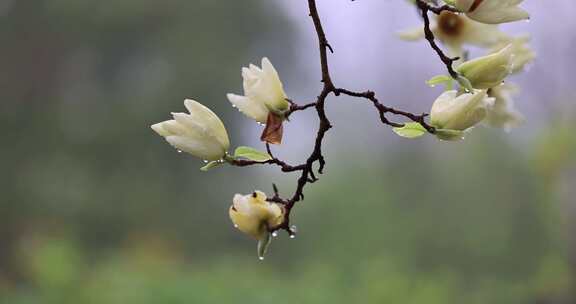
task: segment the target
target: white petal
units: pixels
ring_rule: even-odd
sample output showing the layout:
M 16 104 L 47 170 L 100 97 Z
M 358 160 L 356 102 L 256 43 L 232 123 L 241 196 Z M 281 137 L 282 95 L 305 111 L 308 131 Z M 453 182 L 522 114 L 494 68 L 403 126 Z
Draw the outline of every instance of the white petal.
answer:
M 222 146 L 228 148 L 230 144 L 228 135 L 224 125 L 218 116 L 208 108 L 198 102 L 191 99 L 186 99 L 184 103 L 190 114 L 193 120 L 204 126 L 207 131 L 219 141 Z
M 249 67 L 250 71 L 252 71 L 256 76 L 260 76 L 262 72 L 262 69 L 259 67 L 253 64 L 250 64 Z
M 486 114 L 486 110 L 489 101 L 486 98 L 486 91 L 477 90 L 474 94 L 465 93 L 458 96 L 456 91 L 448 91 L 439 96 L 432 106 L 431 115 L 431 123 L 439 128 L 446 129 L 450 129 L 463 131 L 475 125 L 485 118 Z
M 167 122 L 162 122 L 152 125 L 151 126 L 151 127 L 155 132 L 161 136 L 165 137 L 173 134 L 170 132 L 164 128 L 164 124 Z
M 236 194 L 233 198 L 233 205 L 235 209 L 239 212 L 249 214 L 250 212 L 250 207 L 249 202 L 246 196 L 240 194 Z
M 185 127 L 176 121 L 174 120 L 168 120 L 170 121 L 166 121 L 163 125 L 164 129 L 171 133 L 171 135 L 178 135 L 182 136 L 186 135 L 187 131 Z
M 268 95 L 269 99 L 265 102 L 270 108 L 275 109 L 281 111 L 285 110 L 290 106 L 286 100 L 287 97 L 284 91 L 283 85 L 280 79 L 279 75 L 274 67 L 268 58 L 264 57 L 262 60 L 262 69 L 264 73 L 265 77 L 264 82 L 268 91 Z
M 165 138 L 171 145 L 177 149 L 188 153 L 196 157 L 206 160 L 216 160 L 221 159 L 226 151 L 217 141 L 211 140 L 199 140 L 191 137 L 179 136 L 169 136 Z
M 186 135 L 191 135 L 196 137 L 199 136 L 205 136 L 207 132 L 207 128 L 198 121 L 194 120 L 191 115 L 184 113 L 177 113 L 173 112 L 172 115 L 175 121 L 179 123 L 186 131 Z
M 257 102 L 247 97 L 233 94 L 227 94 L 228 100 L 244 114 L 249 117 L 261 123 L 266 123 L 269 112 L 265 105 L 265 104 Z
M 523 1 L 513 0 L 484 0 L 474 11 L 470 12 L 466 10 L 465 11 L 469 17 L 480 22 L 490 24 L 495 24 L 511 22 L 525 19 L 529 19 L 529 14 L 517 5 Z
M 518 7 L 512 7 L 505 9 L 501 9 L 497 12 L 494 12 L 482 10 L 469 14 L 468 15 L 472 18 L 478 21 L 489 24 L 496 24 L 512 22 L 522 20 L 526 20 L 530 18 L 530 16 L 528 12 Z

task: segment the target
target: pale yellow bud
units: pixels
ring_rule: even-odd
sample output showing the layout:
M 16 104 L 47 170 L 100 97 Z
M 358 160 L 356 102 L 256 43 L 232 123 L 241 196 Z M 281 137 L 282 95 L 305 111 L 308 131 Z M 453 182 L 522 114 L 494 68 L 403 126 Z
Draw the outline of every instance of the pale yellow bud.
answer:
M 443 129 L 463 131 L 472 127 L 482 121 L 486 116 L 488 109 L 493 101 L 491 98 L 487 98 L 486 90 L 477 90 L 473 93 L 466 93 L 459 95 L 457 91 L 452 90 L 445 92 L 437 98 L 432 107 L 430 117 L 430 121 L 433 126 L 439 129 Z
M 258 240 L 266 238 L 269 229 L 279 226 L 284 221 L 284 208 L 278 204 L 266 201 L 266 195 L 260 191 L 255 191 L 254 193 L 246 195 L 236 194 L 233 199 L 233 203 L 229 210 L 229 215 L 235 226 L 241 231 L 249 235 Z
M 507 76 L 512 72 L 513 68 L 514 49 L 512 45 L 508 45 L 499 51 L 493 54 L 481 57 L 465 62 L 457 67 L 456 71 L 461 74 L 469 80 L 473 88 L 478 89 L 488 89 L 500 85 Z
M 232 94 L 227 94 L 229 101 L 243 113 L 247 116 L 261 123 L 266 123 L 270 111 L 279 116 L 289 109 L 290 105 L 286 99 L 287 97 L 284 91 L 282 83 L 276 70 L 268 58 L 263 58 L 261 68 L 252 64 L 242 69 L 244 96 Z
M 186 152 L 204 160 L 218 160 L 223 158 L 227 151 L 230 145 L 228 135 L 222 121 L 209 109 L 198 102 L 187 98 L 184 103 L 190 114 L 182 113 L 172 113 L 174 119 L 155 124 L 151 126 L 154 131 L 165 138 L 172 146 L 180 151 Z

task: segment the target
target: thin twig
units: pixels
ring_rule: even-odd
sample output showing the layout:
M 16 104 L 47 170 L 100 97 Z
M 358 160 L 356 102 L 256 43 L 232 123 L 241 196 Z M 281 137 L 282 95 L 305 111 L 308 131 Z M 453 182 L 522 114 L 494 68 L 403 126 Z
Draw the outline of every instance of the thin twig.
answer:
M 458 80 L 459 77 L 458 73 L 454 70 L 453 65 L 454 62 L 460 59 L 459 57 L 451 58 L 446 55 L 438 45 L 435 40 L 435 37 L 431 29 L 430 19 L 428 15 L 429 10 L 439 15 L 443 11 L 454 11 L 450 6 L 434 7 L 428 4 L 422 0 L 416 0 L 416 3 L 421 12 L 421 15 L 424 22 L 424 28 L 425 38 L 429 43 L 431 47 L 437 54 L 441 60 L 446 66 L 448 72 L 452 78 Z
M 370 100 L 379 112 L 381 121 L 385 124 L 394 127 L 401 127 L 405 124 L 390 122 L 385 116 L 386 113 L 391 113 L 396 115 L 403 116 L 415 122 L 419 123 L 430 133 L 435 133 L 435 128 L 427 123 L 424 119 L 429 115 L 425 113 L 419 115 L 400 110 L 395 109 L 384 105 L 377 99 L 374 92 L 370 91 L 360 92 L 356 92 L 341 88 L 335 90 L 335 95 L 343 94 L 354 97 L 362 98 Z

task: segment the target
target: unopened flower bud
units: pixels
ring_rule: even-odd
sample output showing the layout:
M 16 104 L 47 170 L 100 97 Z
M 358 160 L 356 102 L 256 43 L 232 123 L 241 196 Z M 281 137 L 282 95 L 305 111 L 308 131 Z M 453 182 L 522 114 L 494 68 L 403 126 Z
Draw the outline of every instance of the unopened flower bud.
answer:
M 513 70 L 513 65 L 514 49 L 512 45 L 508 45 L 499 51 L 493 54 L 477 58 L 463 63 L 455 70 L 469 80 L 473 88 L 478 89 L 488 89 L 500 85 L 504 80 Z
M 463 131 L 472 127 L 480 122 L 486 117 L 488 109 L 493 101 L 491 98 L 487 98 L 486 90 L 477 90 L 473 93 L 466 93 L 459 95 L 457 91 L 452 90 L 445 92 L 437 98 L 432 107 L 431 112 L 430 121 L 433 126 L 439 129 L 446 129 L 450 130 Z
M 228 135 L 222 121 L 209 109 L 198 102 L 190 99 L 188 99 L 183 102 L 189 113 L 172 113 L 174 119 L 155 124 L 151 126 L 154 131 L 165 138 L 171 145 L 180 151 L 186 152 L 204 160 L 218 160 L 223 158 L 227 151 L 230 145 Z
M 236 194 L 233 199 L 233 203 L 229 210 L 229 216 L 236 227 L 241 231 L 259 240 L 263 239 L 271 228 L 279 226 L 284 221 L 284 208 L 280 205 L 275 203 L 271 203 L 266 200 L 266 195 L 260 191 L 255 191 L 254 193 L 246 195 Z
M 227 94 L 229 101 L 243 113 L 247 116 L 267 126 L 262 135 L 262 140 L 270 143 L 277 144 L 281 143 L 282 133 L 282 123 L 284 119 L 284 114 L 289 110 L 290 106 L 283 88 L 283 85 L 276 70 L 268 58 L 262 58 L 262 68 L 250 64 L 248 68 L 244 67 L 242 70 L 244 96 L 232 94 Z

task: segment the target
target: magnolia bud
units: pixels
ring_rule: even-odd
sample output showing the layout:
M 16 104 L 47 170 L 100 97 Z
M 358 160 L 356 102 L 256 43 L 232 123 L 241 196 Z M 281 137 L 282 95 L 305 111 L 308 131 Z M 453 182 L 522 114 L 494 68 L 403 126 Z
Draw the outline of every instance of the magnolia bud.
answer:
M 455 0 L 455 4 L 456 8 L 463 12 L 470 18 L 479 22 L 490 24 L 495 24 L 511 22 L 525 19 L 529 19 L 529 14 L 524 10 L 518 6 L 523 0 Z
M 289 109 L 290 105 L 286 99 L 287 97 L 284 91 L 282 83 L 276 70 L 268 58 L 262 58 L 262 69 L 252 64 L 248 68 L 244 67 L 242 70 L 243 84 L 244 92 L 245 96 L 241 96 L 233 94 L 227 94 L 229 101 L 243 113 L 247 116 L 261 123 L 266 123 L 269 111 L 280 115 Z
M 245 96 L 231 94 L 227 94 L 229 101 L 243 113 L 247 116 L 267 126 L 262 135 L 262 140 L 274 144 L 280 144 L 282 137 L 282 123 L 284 119 L 284 113 L 289 110 L 290 106 L 283 88 L 283 85 L 276 70 L 268 58 L 262 58 L 262 69 L 252 64 L 247 68 L 242 68 L 243 86 Z
M 463 131 L 479 123 L 486 117 L 487 111 L 493 101 L 491 98 L 487 98 L 486 90 L 477 90 L 473 93 L 466 93 L 459 95 L 457 91 L 452 90 L 445 92 L 437 98 L 432 107 L 430 117 L 430 121 L 433 126 L 439 129 L 446 129 L 450 130 Z
M 513 66 L 514 49 L 512 45 L 508 45 L 499 51 L 493 54 L 477 58 L 463 63 L 455 70 L 469 80 L 473 88 L 478 89 L 488 89 L 500 85 L 505 78 L 512 72 Z
M 151 128 L 160 135 L 164 137 L 172 146 L 179 150 L 192 154 L 192 155 L 205 160 L 218 160 L 224 157 L 230 145 L 228 135 L 222 121 L 211 110 L 199 103 L 190 99 L 186 99 L 183 104 L 191 114 L 181 113 L 172 113 L 174 119 L 152 125 Z
M 266 195 L 260 191 L 255 191 L 254 193 L 246 195 L 236 194 L 233 199 L 233 203 L 229 210 L 229 216 L 236 227 L 241 231 L 259 240 L 263 239 L 268 232 L 268 229 L 279 226 L 284 221 L 284 208 L 278 204 L 266 201 Z

